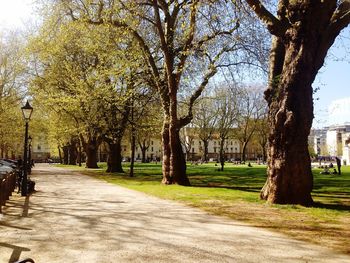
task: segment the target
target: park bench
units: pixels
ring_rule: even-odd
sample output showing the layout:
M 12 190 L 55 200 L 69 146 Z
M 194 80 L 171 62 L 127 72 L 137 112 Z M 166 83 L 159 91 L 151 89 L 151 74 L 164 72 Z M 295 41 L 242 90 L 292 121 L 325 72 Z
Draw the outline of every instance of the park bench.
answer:
M 12 193 L 15 189 L 16 185 L 16 176 L 15 172 L 6 172 L 8 173 L 0 174 L 0 214 L 2 211 L 2 206 L 5 206 L 6 202 L 12 194 Z

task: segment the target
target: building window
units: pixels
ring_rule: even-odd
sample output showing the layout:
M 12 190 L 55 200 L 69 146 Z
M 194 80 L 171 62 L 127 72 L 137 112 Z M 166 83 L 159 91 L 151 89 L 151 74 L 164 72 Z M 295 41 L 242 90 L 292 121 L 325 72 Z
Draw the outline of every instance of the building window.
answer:
M 214 153 L 216 153 L 216 147 L 214 147 Z
M 231 152 L 233 152 L 233 148 L 231 146 Z
M 153 152 L 153 147 L 151 147 L 151 151 Z
M 214 145 L 216 145 L 216 141 L 214 141 Z
M 192 149 L 192 153 L 194 153 L 195 149 L 193 147 Z
M 233 141 L 231 141 L 231 145 L 233 145 Z
M 151 145 L 153 145 L 153 141 L 151 141 Z M 153 150 L 152 149 L 152 151 L 153 151 Z
M 201 145 L 201 141 L 199 141 L 199 145 Z
M 37 145 L 37 150 L 41 150 L 41 145 Z

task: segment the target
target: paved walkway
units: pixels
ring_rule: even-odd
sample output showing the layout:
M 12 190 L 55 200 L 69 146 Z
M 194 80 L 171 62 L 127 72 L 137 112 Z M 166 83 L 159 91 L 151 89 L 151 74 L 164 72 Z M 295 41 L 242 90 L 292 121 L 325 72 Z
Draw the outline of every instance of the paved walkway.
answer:
M 169 201 L 162 200 L 100 181 L 84 175 L 73 174 L 67 170 L 41 165 L 35 168 L 33 177 L 36 182 L 37 192 L 28 198 L 13 197 L 5 209 L 5 213 L 0 219 L 0 262 L 11 262 L 19 258 L 32 257 L 38 263 L 58 262 L 62 263 L 81 262 L 202 262 L 342 262 L 350 262 L 350 256 L 335 253 L 317 246 L 293 240 L 284 236 L 223 218 L 209 215 L 204 212 Z

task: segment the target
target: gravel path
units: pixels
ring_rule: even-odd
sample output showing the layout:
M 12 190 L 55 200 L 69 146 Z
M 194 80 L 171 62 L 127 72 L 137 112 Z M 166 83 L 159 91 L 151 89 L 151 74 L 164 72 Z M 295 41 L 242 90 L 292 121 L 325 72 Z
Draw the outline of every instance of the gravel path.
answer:
M 36 182 L 37 192 L 27 199 L 17 196 L 12 197 L 0 219 L 0 262 L 12 262 L 19 258 L 32 257 L 36 263 L 57 262 L 67 263 L 76 262 L 202 262 L 338 262 L 350 262 L 350 256 L 335 253 L 324 248 L 293 240 L 284 236 L 261 229 L 248 226 L 243 223 L 209 215 L 204 212 L 173 202 L 155 198 L 82 175 L 47 165 L 37 165 L 32 176 Z

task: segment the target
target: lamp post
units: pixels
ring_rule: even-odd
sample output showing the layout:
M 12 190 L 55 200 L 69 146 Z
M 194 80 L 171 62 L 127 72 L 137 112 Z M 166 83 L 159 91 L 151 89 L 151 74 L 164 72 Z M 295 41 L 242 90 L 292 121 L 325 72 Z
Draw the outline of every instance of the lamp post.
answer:
M 23 113 L 23 117 L 25 121 L 25 140 L 24 147 L 23 166 L 23 174 L 21 186 L 21 195 L 23 196 L 27 196 L 28 189 L 27 171 L 28 160 L 27 157 L 28 135 L 28 129 L 29 123 L 33 110 L 27 99 L 25 106 L 21 107 L 22 113 Z
M 31 174 L 32 162 L 31 152 L 32 148 L 32 138 L 30 135 L 28 138 L 28 163 L 27 161 L 28 165 L 28 172 L 29 176 Z

